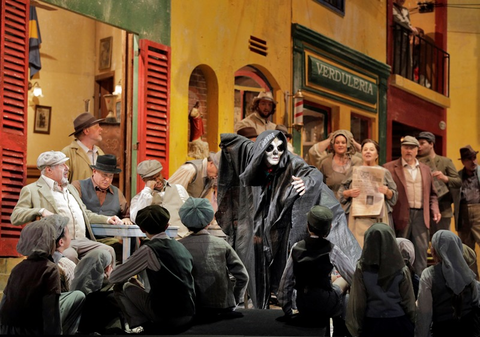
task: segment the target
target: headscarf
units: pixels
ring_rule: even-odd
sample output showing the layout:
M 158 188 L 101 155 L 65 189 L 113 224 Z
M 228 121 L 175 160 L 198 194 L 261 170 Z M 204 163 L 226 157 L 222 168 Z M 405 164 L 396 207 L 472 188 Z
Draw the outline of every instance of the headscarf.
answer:
M 403 238 L 396 238 L 397 243 L 402 256 L 404 260 L 408 260 L 411 266 L 413 266 L 415 259 L 415 249 L 413 244 L 410 240 Z
M 448 230 L 439 230 L 432 236 L 432 246 L 436 254 L 440 257 L 443 275 L 446 281 L 446 285 L 458 296 L 464 289 L 469 284 L 475 279 L 475 275 L 471 269 L 468 266 L 463 256 L 463 246 L 460 238 L 452 232 Z
M 387 225 L 383 223 L 375 223 L 366 231 L 362 255 L 360 259 L 361 265 L 364 270 L 378 270 L 378 284 L 383 290 L 387 290 L 396 275 L 406 266 L 397 244 L 393 230 Z
M 350 131 L 341 129 L 333 132 L 330 144 L 333 151 L 334 148 L 335 138 L 340 135 L 344 136 L 346 139 L 347 148 L 346 155 L 350 157 L 356 153 L 356 149 L 352 142 L 353 136 L 353 135 Z
M 87 295 L 93 292 L 99 291 L 102 287 L 104 279 L 105 269 L 112 261 L 112 256 L 108 251 L 100 249 L 95 249 L 86 254 L 77 265 L 74 272 L 74 277 L 70 289 L 73 290 L 80 290 Z
M 36 255 L 41 256 L 51 256 L 56 246 L 56 230 L 53 224 L 56 219 L 49 216 L 33 222 L 25 226 L 20 233 L 20 238 L 17 244 L 17 252 L 26 256 Z

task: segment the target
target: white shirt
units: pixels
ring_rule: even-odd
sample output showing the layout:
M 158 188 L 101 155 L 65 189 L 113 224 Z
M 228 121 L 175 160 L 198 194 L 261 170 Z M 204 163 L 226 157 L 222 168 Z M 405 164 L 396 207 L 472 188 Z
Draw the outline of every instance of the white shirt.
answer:
M 79 140 L 77 139 L 76 141 L 79 146 L 85 151 L 92 165 L 95 164 L 98 157 L 98 149 L 94 144 L 93 149 L 93 150 L 90 149 L 86 146 Z
M 41 177 L 43 178 L 49 187 L 52 192 L 56 205 L 60 215 L 64 216 L 69 218 L 68 227 L 71 234 L 72 232 L 72 239 L 77 240 L 86 238 L 86 230 L 85 221 L 82 210 L 80 206 L 76 200 L 65 186 L 62 190 L 56 181 L 43 175 Z
M 415 159 L 415 164 L 411 166 L 402 158 L 402 162 L 403 168 L 404 166 L 411 175 L 414 182 L 415 181 L 417 173 L 419 170 L 419 163 L 417 159 Z

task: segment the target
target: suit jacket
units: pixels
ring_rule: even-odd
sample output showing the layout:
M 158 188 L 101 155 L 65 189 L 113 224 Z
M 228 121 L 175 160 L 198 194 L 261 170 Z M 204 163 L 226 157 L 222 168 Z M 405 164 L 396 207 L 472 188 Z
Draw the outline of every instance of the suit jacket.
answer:
M 28 185 L 23 187 L 20 193 L 19 199 L 11 215 L 11 223 L 16 226 L 19 226 L 29 222 L 35 221 L 37 216 L 39 216 L 39 211 L 43 208 L 55 214 L 59 213 L 52 193 L 49 186 L 41 176 L 37 181 Z M 108 216 L 99 215 L 88 210 L 82 201 L 75 187 L 69 184 L 67 187 L 69 191 L 78 203 L 82 211 L 85 220 L 86 234 L 91 240 L 95 240 L 90 224 L 93 223 L 107 223 Z
M 397 159 L 382 165 L 391 172 L 393 179 L 397 186 L 398 194 L 398 199 L 396 205 L 394 206 L 392 214 L 396 231 L 397 230 L 403 230 L 407 225 L 409 220 L 410 208 L 407 197 L 406 188 L 406 181 L 402 164 L 402 158 Z M 424 221 L 427 228 L 430 228 L 430 212 L 434 213 L 440 213 L 438 205 L 438 200 L 436 192 L 433 186 L 433 182 L 430 169 L 427 165 L 419 162 L 419 167 L 422 179 L 423 191 L 423 207 Z
M 66 163 L 69 167 L 69 172 L 68 179 L 70 183 L 73 181 L 86 179 L 91 177 L 93 172 L 90 166 L 91 162 L 86 153 L 78 144 L 74 139 L 71 144 L 62 149 L 62 151 L 69 159 Z M 98 155 L 104 155 L 104 152 L 97 146 L 98 151 Z
M 449 178 L 447 186 L 450 192 L 440 198 L 439 199 L 439 207 L 441 212 L 442 218 L 451 218 L 453 214 L 451 204 L 458 205 L 460 196 L 461 179 L 451 159 L 443 156 L 436 155 L 433 160 L 428 156 L 420 158 L 418 160 L 433 168 L 441 172 Z M 455 212 L 455 225 L 458 220 L 458 212 Z

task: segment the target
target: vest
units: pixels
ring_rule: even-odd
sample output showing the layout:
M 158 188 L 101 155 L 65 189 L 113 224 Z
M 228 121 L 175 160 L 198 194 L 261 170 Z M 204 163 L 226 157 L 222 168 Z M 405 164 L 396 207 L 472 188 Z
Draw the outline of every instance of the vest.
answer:
M 332 244 L 327 240 L 319 238 L 308 238 L 297 243 L 297 244 L 292 250 L 293 269 L 295 277 L 295 289 L 300 290 L 307 288 L 321 288 L 327 290 L 331 290 L 331 280 L 330 276 L 333 266 L 330 261 L 329 254 L 332 248 Z
M 195 297 L 194 280 L 192 275 L 193 263 L 193 258 L 186 248 L 180 243 L 172 239 L 154 239 L 144 242 L 148 247 L 153 250 L 161 265 L 160 270 L 156 271 L 147 268 L 146 270 L 151 289 L 149 294 L 151 306 L 156 316 L 175 317 L 193 316 L 195 312 L 195 306 L 194 301 Z
M 446 281 L 443 275 L 441 264 L 438 264 L 433 267 L 432 294 L 433 301 L 432 305 L 433 311 L 432 322 L 439 322 L 454 319 L 453 301 L 454 297 L 453 291 L 446 286 Z M 463 317 L 472 311 L 472 286 L 466 286 L 462 293 L 462 302 L 461 306 L 462 308 L 461 317 Z
M 112 194 L 109 192 L 106 193 L 106 198 L 103 204 L 101 206 L 98 198 L 91 178 L 87 178 L 89 179 L 80 180 L 82 199 L 83 203 L 85 204 L 87 209 L 95 213 L 108 216 L 120 215 L 120 205 L 118 192 L 118 188 L 112 185 L 110 186 L 114 193 Z
M 422 203 L 423 191 L 422 178 L 420 168 L 417 168 L 417 173 L 414 181 L 409 171 L 404 167 L 404 174 L 406 181 L 406 191 L 408 203 L 410 208 L 416 208 L 418 209 L 423 208 L 423 201 Z
M 195 198 L 203 198 L 207 192 L 203 192 L 206 186 L 206 182 L 204 181 L 204 177 L 202 177 L 203 167 L 203 159 L 199 159 L 186 162 L 186 163 L 193 165 L 195 167 L 196 173 L 192 181 L 188 186 L 187 191 L 189 195 Z
M 178 233 L 179 238 L 185 236 L 189 231 L 187 227 L 181 222 L 178 212 L 180 208 L 184 203 L 179 194 L 176 186 L 167 185 L 164 191 L 163 199 L 159 191 L 154 191 L 152 195 L 152 204 L 161 206 L 165 208 L 169 211 L 170 217 L 169 224 L 173 226 L 179 226 Z

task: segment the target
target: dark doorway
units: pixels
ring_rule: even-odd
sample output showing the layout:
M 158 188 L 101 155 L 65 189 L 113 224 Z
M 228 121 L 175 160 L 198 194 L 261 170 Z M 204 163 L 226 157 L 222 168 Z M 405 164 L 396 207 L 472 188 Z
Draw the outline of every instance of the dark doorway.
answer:
M 95 77 L 94 105 L 94 109 L 93 113 L 96 118 L 105 118 L 108 114 L 108 110 L 105 103 L 103 95 L 110 94 L 114 91 L 114 72 L 110 72 Z
M 401 138 L 407 135 L 418 137 L 419 133 L 427 130 L 422 130 L 400 123 L 396 122 L 392 122 L 392 161 L 401 157 L 400 144 Z M 442 154 L 443 142 L 443 137 L 439 136 L 440 135 L 435 135 L 436 139 L 435 146 L 435 153 L 439 155 L 444 155 Z

